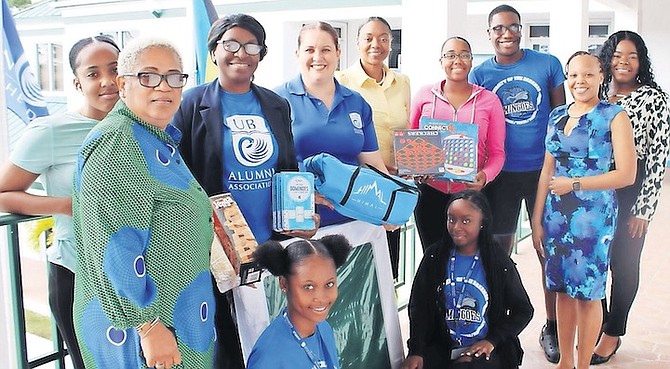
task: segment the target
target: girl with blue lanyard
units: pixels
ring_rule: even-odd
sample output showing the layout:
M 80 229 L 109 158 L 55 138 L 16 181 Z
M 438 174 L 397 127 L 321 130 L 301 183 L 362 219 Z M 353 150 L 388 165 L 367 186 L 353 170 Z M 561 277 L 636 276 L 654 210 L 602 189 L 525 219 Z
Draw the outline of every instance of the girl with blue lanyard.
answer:
M 446 210 L 446 228 L 448 232 L 442 239 L 427 248 L 414 280 L 409 304 L 410 336 L 408 342 L 409 354 L 401 369 L 456 368 L 468 368 L 505 369 L 518 368 L 521 362 L 522 354 L 518 336 L 532 318 L 533 308 L 514 264 L 503 249 L 496 244 L 491 233 L 491 215 L 488 203 L 481 192 L 471 189 L 454 194 Z
M 280 288 L 287 298 L 287 305 L 263 332 L 255 344 L 249 357 L 247 365 L 247 369 L 339 369 L 339 361 L 332 328 L 326 320 L 330 309 L 337 299 L 337 270 L 347 259 L 351 246 L 343 235 L 330 235 L 317 240 L 302 240 L 293 242 L 284 249 L 278 241 L 269 241 L 260 245 L 254 253 L 254 259 L 262 267 L 279 278 Z

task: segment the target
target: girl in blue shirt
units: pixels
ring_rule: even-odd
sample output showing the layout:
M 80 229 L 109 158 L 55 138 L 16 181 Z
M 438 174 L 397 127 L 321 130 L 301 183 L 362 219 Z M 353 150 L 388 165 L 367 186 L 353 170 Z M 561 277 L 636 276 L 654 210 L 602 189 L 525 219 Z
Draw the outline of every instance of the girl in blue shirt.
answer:
M 339 369 L 339 361 L 333 331 L 329 323 L 325 320 L 338 295 L 336 269 L 345 262 L 352 247 L 343 235 L 330 235 L 317 240 L 304 240 L 296 241 L 284 248 L 277 241 L 269 241 L 259 246 L 254 254 L 254 258 L 259 265 L 279 277 L 280 288 L 287 298 L 287 305 L 265 330 L 255 344 L 248 360 L 248 369 L 316 369 L 320 368 Z

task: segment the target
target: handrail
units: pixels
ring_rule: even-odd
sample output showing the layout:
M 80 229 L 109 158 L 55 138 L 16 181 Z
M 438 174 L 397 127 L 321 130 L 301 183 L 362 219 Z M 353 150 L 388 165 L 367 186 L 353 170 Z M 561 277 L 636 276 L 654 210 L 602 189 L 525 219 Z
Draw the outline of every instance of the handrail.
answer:
M 64 359 L 67 354 L 67 350 L 65 349 L 59 332 L 55 329 L 54 350 L 50 353 L 38 357 L 29 361 L 28 358 L 26 334 L 26 325 L 24 313 L 22 278 L 20 256 L 18 224 L 20 223 L 42 219 L 48 216 L 34 216 L 5 213 L 0 213 L 0 227 L 7 227 L 7 241 L 9 260 L 10 279 L 12 300 L 12 310 L 14 321 L 14 333 L 17 343 L 16 352 L 20 369 L 34 368 L 55 361 L 57 369 L 65 369 L 65 363 Z

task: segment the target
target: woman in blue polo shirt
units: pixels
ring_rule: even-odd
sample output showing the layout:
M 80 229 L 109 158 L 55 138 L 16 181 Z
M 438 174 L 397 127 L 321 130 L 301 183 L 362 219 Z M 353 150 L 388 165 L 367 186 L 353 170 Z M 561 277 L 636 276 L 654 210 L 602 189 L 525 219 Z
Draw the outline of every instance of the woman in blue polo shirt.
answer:
M 339 61 L 340 53 L 337 31 L 329 24 L 322 21 L 302 26 L 298 39 L 298 49 L 296 53 L 300 71 L 300 75 L 276 89 L 277 93 L 288 100 L 291 107 L 293 132 L 296 152 L 299 164 L 307 157 L 324 152 L 329 153 L 345 163 L 354 165 L 369 164 L 382 171 L 387 171 L 379 151 L 370 107 L 360 94 L 341 85 L 334 79 L 334 73 Z M 321 226 L 351 220 L 324 206 L 319 205 L 318 210 L 321 217 Z

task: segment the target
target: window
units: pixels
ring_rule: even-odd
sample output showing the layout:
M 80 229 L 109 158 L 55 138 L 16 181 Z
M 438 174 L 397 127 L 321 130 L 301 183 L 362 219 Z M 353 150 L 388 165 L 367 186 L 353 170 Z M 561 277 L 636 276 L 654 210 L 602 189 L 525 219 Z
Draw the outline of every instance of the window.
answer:
M 603 38 L 601 37 L 607 38 L 609 33 L 609 26 L 607 25 L 589 25 L 589 37 L 592 38 Z
M 599 48 L 606 40 L 608 36 L 609 32 L 609 25 L 605 24 L 594 24 L 589 26 L 588 34 L 589 38 L 588 52 L 597 52 Z
M 550 25 L 529 25 L 529 39 L 532 49 L 536 51 L 547 53 L 549 52 L 549 35 Z
M 402 31 L 398 29 L 391 31 L 392 35 L 391 50 L 389 54 L 388 67 L 394 69 L 399 69 L 401 62 L 400 58 L 401 54 L 401 35 Z
M 37 44 L 37 58 L 38 80 L 42 91 L 63 91 L 64 87 L 63 80 L 63 54 L 62 45 L 47 43 Z
M 130 41 L 136 37 L 137 32 L 125 31 L 114 31 L 110 32 L 101 32 L 100 35 L 107 36 L 111 38 L 116 42 L 120 49 L 123 49 Z
M 549 37 L 549 26 L 547 25 L 536 25 L 534 26 L 532 25 L 528 28 L 530 28 L 529 35 L 529 37 L 533 38 L 536 37 Z

